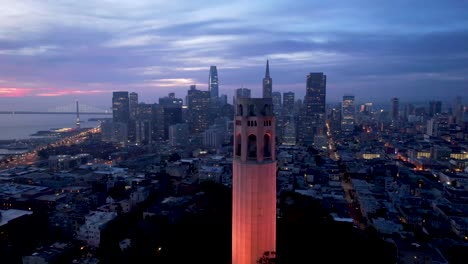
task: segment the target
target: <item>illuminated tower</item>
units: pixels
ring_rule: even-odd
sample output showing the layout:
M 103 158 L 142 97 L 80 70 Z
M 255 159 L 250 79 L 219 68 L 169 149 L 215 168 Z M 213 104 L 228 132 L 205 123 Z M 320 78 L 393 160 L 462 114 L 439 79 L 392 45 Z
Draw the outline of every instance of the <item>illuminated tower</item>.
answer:
M 263 79 L 263 98 L 272 98 L 272 78 L 270 77 L 269 64 L 268 60 L 267 60 L 265 76 Z
M 76 104 L 76 128 L 79 129 L 81 124 L 80 118 L 79 115 L 79 103 L 77 99 Z
M 219 88 L 218 79 L 218 75 L 216 66 L 210 66 L 209 79 L 209 89 L 211 98 L 217 98 L 219 94 Z
M 276 174 L 275 145 L 275 118 L 273 114 L 272 98 L 238 98 L 236 104 L 233 170 L 232 197 L 232 264 L 255 264 L 265 251 L 275 251 L 276 237 Z

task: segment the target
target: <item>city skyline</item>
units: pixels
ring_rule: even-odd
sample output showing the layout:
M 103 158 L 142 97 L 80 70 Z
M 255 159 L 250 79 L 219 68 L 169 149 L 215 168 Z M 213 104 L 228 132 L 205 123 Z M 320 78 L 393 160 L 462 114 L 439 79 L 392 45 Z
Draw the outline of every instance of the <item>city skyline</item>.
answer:
M 107 106 L 113 91 L 130 91 L 138 93 L 148 103 L 157 102 L 158 98 L 173 92 L 181 98 L 191 84 L 196 84 L 200 90 L 208 90 L 209 66 L 217 66 L 219 94 L 227 94 L 230 99 L 238 87 L 251 88 L 253 97 L 261 97 L 265 63 L 269 59 L 274 91 L 295 93 L 297 98 L 303 98 L 305 91 L 307 74 L 311 72 L 323 72 L 328 76 L 327 102 L 338 102 L 344 94 L 354 94 L 357 100 L 388 102 L 388 98 L 399 97 L 403 103 L 412 98 L 423 100 L 441 99 L 449 101 L 466 91 L 468 84 L 466 63 L 468 59 L 465 49 L 468 39 L 466 10 L 468 5 L 467 1 L 415 1 L 409 5 L 404 1 L 377 3 L 370 1 L 327 3 L 320 2 L 298 3 L 293 7 L 285 1 L 223 3 L 208 1 L 184 4 L 148 1 L 122 2 L 112 4 L 81 1 L 77 3 L 53 1 L 47 3 L 29 1 L 18 3 L 9 1 L 0 13 L 5 19 L 0 24 L 0 100 L 2 108 L 9 109 L 22 105 L 26 108 L 54 106 L 77 99 L 94 106 Z

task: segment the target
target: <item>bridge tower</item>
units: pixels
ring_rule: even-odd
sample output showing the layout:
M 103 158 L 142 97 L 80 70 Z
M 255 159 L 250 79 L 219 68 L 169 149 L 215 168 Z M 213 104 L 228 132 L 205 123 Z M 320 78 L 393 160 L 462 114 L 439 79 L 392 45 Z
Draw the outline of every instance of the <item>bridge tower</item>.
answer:
M 76 128 L 79 129 L 81 124 L 80 120 L 79 111 L 79 103 L 77 99 L 76 104 Z

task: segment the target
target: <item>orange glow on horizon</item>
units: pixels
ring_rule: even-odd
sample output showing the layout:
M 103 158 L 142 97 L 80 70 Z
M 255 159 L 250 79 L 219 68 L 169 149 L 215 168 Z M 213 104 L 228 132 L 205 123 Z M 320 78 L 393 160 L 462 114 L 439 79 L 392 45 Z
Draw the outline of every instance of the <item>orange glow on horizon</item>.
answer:
M 109 91 L 99 90 L 92 90 L 64 89 L 50 89 L 54 91 L 38 93 L 37 92 L 36 96 L 47 97 L 51 97 L 69 95 L 77 95 L 84 94 L 82 95 L 91 94 L 95 94 L 108 92 Z
M 6 88 L 0 88 L 0 97 L 21 97 L 30 95 L 30 93 L 34 90 L 30 88 L 8 88 L 4 87 Z
M 105 93 L 109 91 L 103 90 L 95 90 L 97 89 L 92 90 L 70 89 L 48 88 L 18 88 L 4 87 L 0 87 L 0 98 L 6 98 L 31 96 L 46 97 L 50 97 L 72 95 L 90 95 L 94 94 Z

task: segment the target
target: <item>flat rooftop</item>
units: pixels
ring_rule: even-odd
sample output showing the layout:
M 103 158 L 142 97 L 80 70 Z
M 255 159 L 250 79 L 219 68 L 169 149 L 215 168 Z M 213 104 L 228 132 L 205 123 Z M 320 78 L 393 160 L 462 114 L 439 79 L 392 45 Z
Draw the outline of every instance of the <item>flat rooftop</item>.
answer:
M 32 211 L 28 211 L 15 209 L 10 209 L 8 210 L 0 210 L 1 217 L 0 220 L 0 226 L 6 225 L 10 221 L 23 216 L 26 215 L 30 215 L 34 213 Z

